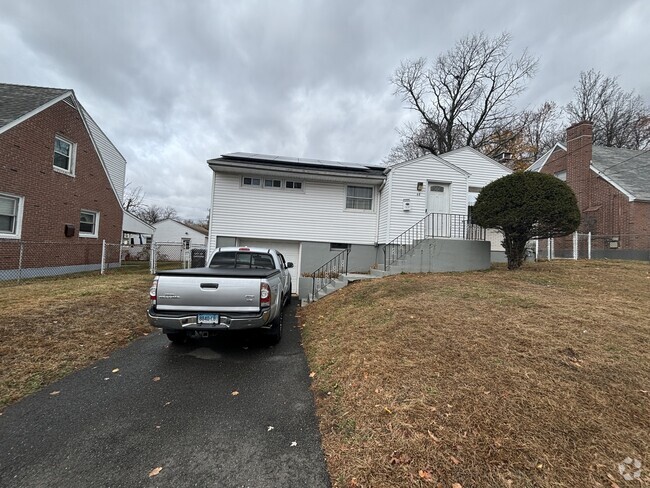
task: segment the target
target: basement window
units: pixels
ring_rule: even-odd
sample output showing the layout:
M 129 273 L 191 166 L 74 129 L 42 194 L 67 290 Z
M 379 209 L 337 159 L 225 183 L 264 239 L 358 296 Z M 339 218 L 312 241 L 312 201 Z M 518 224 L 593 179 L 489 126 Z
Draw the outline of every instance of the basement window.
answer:
M 330 251 L 337 251 L 348 250 L 352 247 L 351 246 L 350 244 L 342 243 L 330 243 Z

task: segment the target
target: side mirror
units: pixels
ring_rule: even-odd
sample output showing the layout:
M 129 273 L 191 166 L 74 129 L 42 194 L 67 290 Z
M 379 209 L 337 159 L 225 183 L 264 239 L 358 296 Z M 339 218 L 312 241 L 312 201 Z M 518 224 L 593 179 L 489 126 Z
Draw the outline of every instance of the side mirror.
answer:
M 286 264 L 286 268 L 293 268 L 293 266 L 294 266 L 292 262 L 287 262 Z

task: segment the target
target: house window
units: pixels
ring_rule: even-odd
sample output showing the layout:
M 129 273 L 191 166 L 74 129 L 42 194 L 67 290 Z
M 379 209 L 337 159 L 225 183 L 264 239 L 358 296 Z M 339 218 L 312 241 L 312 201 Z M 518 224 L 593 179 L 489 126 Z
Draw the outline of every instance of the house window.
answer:
M 16 196 L 5 194 L 0 194 L 0 238 L 20 238 L 22 215 L 22 198 Z
M 243 186 L 260 187 L 261 185 L 261 180 L 260 178 L 250 177 L 243 177 L 242 182 Z
M 182 243 L 182 249 L 186 250 L 190 249 L 191 238 L 183 238 L 181 239 Z
M 264 187 L 267 188 L 281 188 L 282 186 L 282 182 L 281 180 L 269 179 L 265 179 L 264 182 Z
M 562 171 L 555 172 L 554 175 L 556 177 L 562 181 L 566 181 L 567 176 L 567 172 L 566 170 L 562 170 Z
M 298 181 L 294 181 L 289 180 L 285 181 L 285 188 L 288 189 L 292 189 L 301 190 L 302 188 L 302 182 Z
M 97 212 L 82 210 L 80 214 L 79 237 L 98 237 L 99 213 Z
M 350 244 L 342 243 L 330 243 L 330 251 L 336 251 L 349 250 L 351 246 Z
M 468 190 L 469 192 L 474 193 L 480 193 L 482 189 L 482 187 L 470 186 L 469 185 Z
M 373 189 L 372 187 L 352 186 L 348 186 L 346 196 L 346 209 L 368 210 L 372 210 Z
M 72 143 L 58 136 L 55 136 L 53 164 L 54 168 L 62 172 L 70 174 L 74 174 L 75 152 L 75 145 Z

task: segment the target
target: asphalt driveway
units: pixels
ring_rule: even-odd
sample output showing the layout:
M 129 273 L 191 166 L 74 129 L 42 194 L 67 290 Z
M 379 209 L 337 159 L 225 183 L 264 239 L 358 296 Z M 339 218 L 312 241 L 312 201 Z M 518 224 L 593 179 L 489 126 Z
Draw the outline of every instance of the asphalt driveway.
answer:
M 82 371 L 75 373 L 6 409 L 0 418 L 0 486 L 5 487 L 287 487 L 329 487 L 309 383 L 309 372 L 296 325 L 294 301 L 285 314 L 285 334 L 279 346 L 266 347 L 249 334 L 193 342 L 185 346 L 173 346 L 157 331 Z

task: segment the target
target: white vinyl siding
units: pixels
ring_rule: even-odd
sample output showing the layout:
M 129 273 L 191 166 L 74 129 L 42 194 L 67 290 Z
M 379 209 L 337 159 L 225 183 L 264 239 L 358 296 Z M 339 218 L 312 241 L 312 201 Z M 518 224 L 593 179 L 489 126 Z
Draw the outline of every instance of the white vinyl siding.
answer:
M 390 196 L 390 187 L 391 179 L 389 178 L 386 183 L 380 194 L 378 229 L 378 243 L 387 243 L 390 208 L 389 210 Z
M 155 230 L 153 234 L 153 241 L 159 243 L 174 243 L 181 244 L 184 239 L 189 239 L 189 247 L 198 246 L 202 246 L 207 244 L 207 235 L 193 229 L 181 223 L 171 219 L 167 219 L 155 224 L 154 225 Z
M 450 213 L 467 215 L 467 175 L 444 163 L 434 156 L 416 160 L 410 163 L 397 165 L 389 172 L 387 186 L 389 190 L 386 194 L 390 211 L 386 224 L 387 234 L 384 242 L 388 242 L 415 224 L 427 215 L 427 191 L 428 183 L 440 183 L 449 184 L 450 195 Z M 405 197 L 410 199 L 410 210 L 405 212 L 402 208 L 402 201 Z M 417 185 L 420 181 L 424 183 L 422 191 L 417 192 Z
M 350 182 L 336 182 L 309 180 L 303 183 L 301 191 L 273 191 L 262 188 L 247 189 L 245 193 L 240 185 L 241 176 L 220 172 L 214 173 L 213 204 L 210 231 L 210 247 L 216 246 L 216 236 L 223 236 L 277 240 L 313 241 L 318 242 L 344 242 L 354 244 L 373 244 L 376 236 L 377 215 L 375 211 L 346 211 L 346 186 L 358 184 Z M 376 200 L 377 186 L 373 186 L 373 199 Z M 358 186 L 370 186 L 360 182 Z M 371 208 L 376 209 L 376 201 Z
M 484 187 L 491 182 L 501 177 L 513 173 L 509 169 L 475 150 L 468 147 L 464 147 L 442 155 L 440 157 L 469 173 L 468 181 L 468 185 L 474 187 Z
M 126 160 L 111 142 L 101 129 L 90 116 L 83 107 L 79 103 L 80 109 L 106 172 L 113 187 L 119 201 L 122 202 L 125 182 Z

